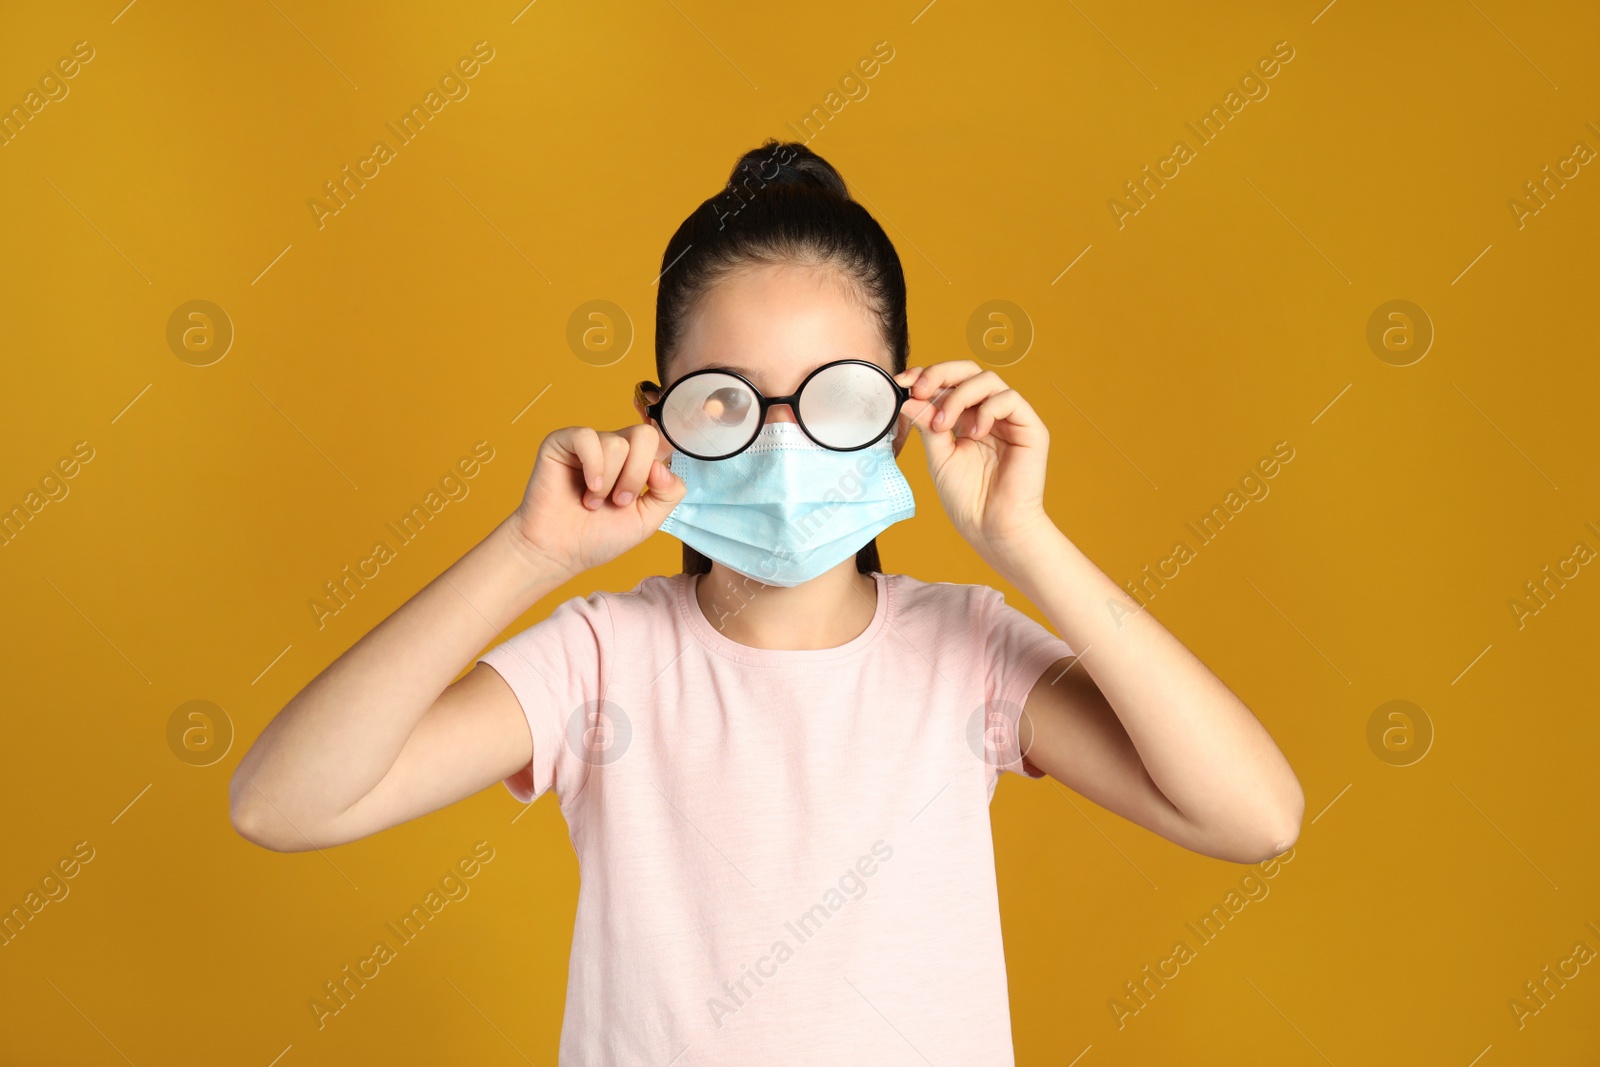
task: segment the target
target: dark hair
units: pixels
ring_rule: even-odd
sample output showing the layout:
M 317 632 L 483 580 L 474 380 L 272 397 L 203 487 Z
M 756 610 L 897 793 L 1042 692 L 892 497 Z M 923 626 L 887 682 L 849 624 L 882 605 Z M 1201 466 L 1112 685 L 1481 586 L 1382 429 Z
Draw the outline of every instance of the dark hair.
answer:
M 670 385 L 666 372 L 689 314 L 719 280 L 756 265 L 795 264 L 837 268 L 849 282 L 879 323 L 896 374 L 907 368 L 909 344 L 904 273 L 894 246 L 878 222 L 850 196 L 844 180 L 832 165 L 801 143 L 768 139 L 761 147 L 745 153 L 735 165 L 725 189 L 699 205 L 676 230 L 664 251 L 657 295 L 655 343 L 657 379 L 663 390 Z M 866 574 L 881 569 L 875 537 L 856 554 L 857 571 Z M 688 574 L 709 573 L 711 561 L 685 543 L 683 547 L 683 571 Z

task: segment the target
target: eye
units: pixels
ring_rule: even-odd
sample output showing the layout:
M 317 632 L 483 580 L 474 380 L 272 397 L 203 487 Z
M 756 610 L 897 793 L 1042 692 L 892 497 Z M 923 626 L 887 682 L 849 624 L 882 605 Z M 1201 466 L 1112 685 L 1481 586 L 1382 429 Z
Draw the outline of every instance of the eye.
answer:
M 726 426 L 737 426 L 743 423 L 751 403 L 751 398 L 747 390 L 734 387 L 724 387 L 713 391 L 707 397 L 704 403 L 703 410 L 708 417 Z
M 675 382 L 663 399 L 661 427 L 676 449 L 701 458 L 718 458 L 735 453 L 753 438 L 759 430 L 757 423 L 758 399 L 747 384 L 738 378 L 722 372 L 698 372 Z

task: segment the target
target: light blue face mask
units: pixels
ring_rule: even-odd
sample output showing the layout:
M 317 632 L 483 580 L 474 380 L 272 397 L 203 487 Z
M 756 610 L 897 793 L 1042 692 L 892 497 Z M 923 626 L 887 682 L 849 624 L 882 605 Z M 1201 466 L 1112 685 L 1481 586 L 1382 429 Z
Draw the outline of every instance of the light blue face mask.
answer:
M 675 451 L 667 466 L 687 484 L 687 494 L 659 527 L 709 558 L 764 584 L 792 587 L 816 577 L 849 558 L 890 525 L 915 515 L 914 496 L 893 455 L 891 432 L 869 447 L 845 453 L 816 445 L 794 422 L 769 422 L 745 451 L 723 460 L 700 460 Z

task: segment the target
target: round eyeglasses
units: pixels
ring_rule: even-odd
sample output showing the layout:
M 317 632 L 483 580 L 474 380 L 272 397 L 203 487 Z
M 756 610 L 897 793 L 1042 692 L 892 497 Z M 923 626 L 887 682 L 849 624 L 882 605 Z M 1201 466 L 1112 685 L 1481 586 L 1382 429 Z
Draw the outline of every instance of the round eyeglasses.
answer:
M 855 451 L 872 445 L 893 427 L 902 404 L 912 395 L 879 365 L 864 360 L 848 359 L 825 363 L 808 374 L 792 395 L 767 398 L 743 376 L 730 370 L 709 368 L 692 372 L 675 381 L 655 403 L 649 403 L 647 393 L 659 389 L 653 382 L 639 382 L 634 395 L 677 451 L 701 460 L 725 459 L 741 453 L 756 439 L 771 405 L 788 403 L 801 430 L 815 443 L 833 451 Z

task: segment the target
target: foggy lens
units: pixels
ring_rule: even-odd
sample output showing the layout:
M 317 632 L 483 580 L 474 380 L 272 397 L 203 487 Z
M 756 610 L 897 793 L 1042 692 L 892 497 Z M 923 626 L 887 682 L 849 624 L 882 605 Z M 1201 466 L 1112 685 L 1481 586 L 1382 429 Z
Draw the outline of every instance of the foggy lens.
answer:
M 681 379 L 663 400 L 662 424 L 669 438 L 681 450 L 703 458 L 715 458 L 734 453 L 756 434 L 760 408 L 755 395 L 743 381 L 730 375 L 714 372 Z
M 873 442 L 888 429 L 896 414 L 897 397 L 893 384 L 885 374 L 874 367 L 847 363 L 825 368 L 806 384 L 799 399 L 799 416 L 805 427 L 818 442 L 830 447 L 846 449 L 862 447 Z

